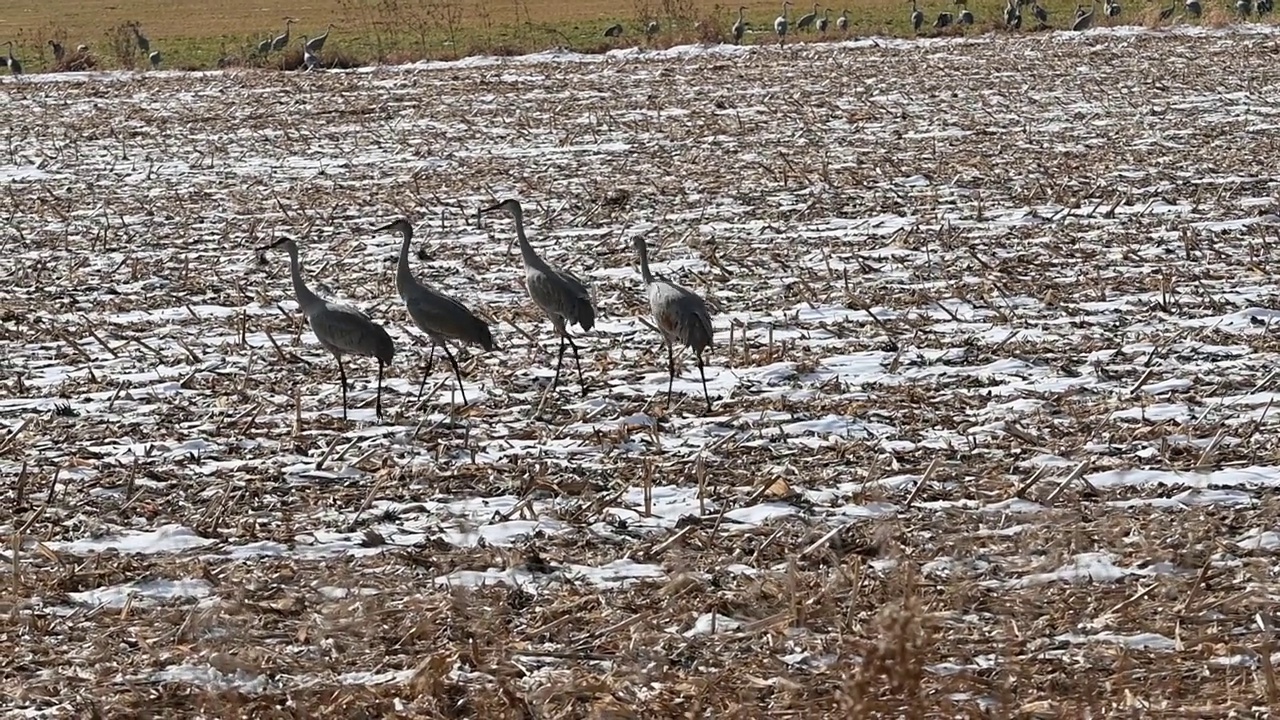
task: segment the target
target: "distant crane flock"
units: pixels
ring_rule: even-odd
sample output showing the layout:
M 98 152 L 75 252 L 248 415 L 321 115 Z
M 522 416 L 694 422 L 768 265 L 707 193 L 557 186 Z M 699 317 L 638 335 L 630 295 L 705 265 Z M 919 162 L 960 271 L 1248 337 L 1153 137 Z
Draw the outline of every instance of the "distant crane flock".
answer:
M 489 324 L 456 299 L 416 279 L 409 265 L 409 251 L 414 232 L 408 220 L 403 217 L 373 231 L 399 233 L 401 240 L 396 269 L 396 287 L 410 319 L 432 341 L 415 400 L 420 402 L 437 346 L 443 351 L 456 379 L 463 403 L 467 403 L 460 367 L 448 343 L 478 346 L 486 352 L 498 350 Z M 343 418 L 347 417 L 349 387 L 343 361 L 344 356 L 372 357 L 378 361 L 376 415 L 381 421 L 383 375 L 395 356 L 394 342 L 384 328 L 359 310 L 321 298 L 308 288 L 303 278 L 298 246 L 294 239 L 287 236 L 257 250 L 261 253 L 282 247 L 289 255 L 291 280 L 299 309 L 320 343 L 337 361 L 343 397 Z M 588 332 L 595 326 L 596 312 L 588 286 L 575 276 L 542 260 L 525 235 L 522 205 L 513 197 L 481 210 L 481 214 L 504 212 L 513 219 L 525 274 L 524 283 L 531 300 L 551 322 L 559 340 L 556 369 L 550 388 L 554 389 L 559 382 L 566 346 L 573 352 L 580 389 L 586 390 L 579 349 L 567 328 L 575 325 Z M 647 243 L 638 236 L 633 241 L 650 310 L 667 351 L 669 372 L 667 398 L 670 404 L 677 370 L 673 346 L 680 343 L 694 353 L 708 413 L 712 408 L 705 372 L 705 354 L 713 339 L 712 315 L 705 301 L 694 292 L 650 272 Z
M 833 10 L 814 2 L 811 11 L 792 22 L 789 15 L 794 3 L 788 0 L 782 3 L 782 13 L 774 20 L 773 31 L 781 48 L 791 32 L 816 32 L 825 36 L 832 28 L 831 14 Z M 1023 25 L 1022 8 L 1030 6 L 1038 30 L 1048 29 L 1050 16 L 1039 0 L 1007 0 L 1002 19 L 1007 30 L 1020 30 Z M 1070 27 L 1073 31 L 1083 31 L 1095 26 L 1095 8 L 1101 1 L 1104 16 L 1114 20 L 1122 15 L 1121 0 L 1091 0 L 1089 5 L 1078 5 Z M 324 67 L 321 52 L 335 25 L 330 23 L 322 35 L 301 39 L 302 69 L 315 70 Z M 951 0 L 959 12 L 939 11 L 930 26 L 935 30 L 945 30 L 954 26 L 973 26 L 976 18 L 967 6 L 967 0 Z M 272 54 L 284 51 L 289 46 L 292 25 L 300 21 L 286 16 L 283 34 L 261 40 L 256 46 L 257 56 L 264 61 Z M 1235 13 L 1243 21 L 1252 14 L 1259 18 L 1273 12 L 1274 0 L 1233 0 Z M 151 49 L 151 44 L 138 23 L 128 23 L 137 47 L 153 69 L 159 69 L 163 61 L 161 53 Z M 1159 21 L 1171 20 L 1181 5 L 1188 17 L 1201 18 L 1203 14 L 1202 0 L 1172 0 L 1171 6 L 1159 9 Z M 746 17 L 747 6 L 737 8 L 737 18 L 729 29 L 734 44 L 742 44 L 751 26 Z M 916 0 L 907 0 L 912 5 L 907 20 L 914 33 L 921 34 L 928 19 Z M 23 75 L 23 65 L 15 55 L 13 41 L 4 41 L 8 52 L 2 59 L 12 75 Z M 834 21 L 834 29 L 843 36 L 850 32 L 849 11 L 846 7 Z M 651 41 L 660 33 L 661 27 L 657 19 L 647 19 L 642 24 L 646 40 Z M 56 64 L 62 64 L 67 57 L 64 45 L 56 40 L 48 40 Z M 604 38 L 614 39 L 623 37 L 626 32 L 624 24 L 614 23 L 603 31 Z M 78 54 L 88 54 L 88 47 L 82 44 L 77 49 Z M 702 29 L 703 25 L 700 21 L 696 27 Z

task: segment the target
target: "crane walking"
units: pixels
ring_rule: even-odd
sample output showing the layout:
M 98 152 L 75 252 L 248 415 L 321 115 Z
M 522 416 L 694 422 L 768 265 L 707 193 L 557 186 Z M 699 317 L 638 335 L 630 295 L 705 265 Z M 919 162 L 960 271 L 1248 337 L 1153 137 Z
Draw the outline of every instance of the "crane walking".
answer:
M 580 385 L 584 386 L 579 350 L 565 327 L 578 324 L 585 331 L 592 330 L 595 320 L 595 310 L 592 304 L 589 291 L 581 281 L 567 272 L 552 267 L 537 255 L 524 233 L 522 209 L 517 199 L 510 198 L 480 211 L 486 213 L 501 210 L 508 212 L 514 220 L 525 271 L 525 282 L 528 293 L 536 305 L 548 316 L 560 338 L 556 371 L 551 388 L 556 386 L 561 372 L 566 344 L 572 349 L 577 366 Z
M 417 401 L 421 398 L 430 370 L 436 345 L 442 348 L 455 374 L 464 405 L 467 401 L 458 363 L 449 349 L 446 340 L 452 340 L 481 346 L 486 352 L 496 350 L 489 326 L 456 299 L 419 282 L 414 276 L 409 265 L 409 249 L 413 235 L 412 225 L 403 217 L 374 232 L 399 232 L 402 237 L 396 276 L 396 287 L 413 322 L 430 337 L 432 344 L 418 392 Z
M 331 32 L 335 25 L 331 23 L 327 26 L 326 32 L 322 35 L 306 40 L 304 37 L 304 50 L 318 56 L 321 52 Z
M 135 40 L 141 54 L 145 56 L 149 56 L 151 51 L 149 41 L 141 32 L 138 24 L 135 23 L 130 26 L 135 38 Z
M 148 56 L 150 64 L 153 69 L 159 69 L 162 61 L 162 57 L 159 51 L 151 51 Z
M 838 30 L 842 33 L 847 34 L 849 28 L 848 9 L 843 9 L 840 16 L 836 21 Z
M 288 44 L 290 37 L 290 26 L 296 22 L 293 18 L 286 18 L 286 29 L 284 33 L 272 40 L 270 47 L 270 51 L 277 52 L 283 50 Z
M 796 22 L 795 29 L 799 31 L 808 29 L 812 29 L 817 18 L 818 12 L 819 4 L 815 3 L 813 7 L 813 11 L 800 17 Z
M 307 44 L 307 39 L 303 37 L 301 43 L 303 59 L 302 66 L 304 70 L 311 71 L 315 70 L 321 67 L 321 62 L 319 58 Z
M 713 330 L 710 313 L 703 298 L 688 289 L 652 274 L 648 262 L 647 244 L 642 236 L 636 236 L 632 242 L 637 253 L 651 311 L 661 333 L 668 352 L 669 368 L 668 403 L 670 403 L 676 371 L 673 343 L 679 342 L 690 348 L 695 355 L 703 387 L 708 413 L 712 408 L 707 387 L 703 358 L 703 353 L 712 342 Z
M 343 400 L 343 419 L 347 419 L 347 397 L 348 385 L 342 360 L 343 354 L 377 358 L 378 366 L 376 412 L 378 419 L 382 419 L 381 395 L 384 369 L 392 363 L 395 350 L 393 340 L 383 328 L 357 309 L 325 300 L 312 292 L 303 281 L 297 243 L 293 238 L 286 236 L 268 246 L 259 249 L 260 252 L 283 246 L 289 256 L 291 265 L 291 277 L 297 302 L 310 327 L 324 348 L 336 358 L 339 368 Z
M 732 27 L 732 33 L 734 38 L 735 44 L 741 44 L 746 28 L 745 14 L 746 6 L 741 6 L 738 10 L 738 19 Z
M 65 48 L 61 43 L 55 40 L 49 40 L 48 43 L 52 50 L 55 62 L 60 63 L 65 59 Z

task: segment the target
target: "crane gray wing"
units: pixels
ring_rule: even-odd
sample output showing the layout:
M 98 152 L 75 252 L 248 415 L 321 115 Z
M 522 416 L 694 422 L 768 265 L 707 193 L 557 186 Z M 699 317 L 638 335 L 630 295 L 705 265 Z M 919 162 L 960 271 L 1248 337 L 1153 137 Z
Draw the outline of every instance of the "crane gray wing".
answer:
M 590 294 L 584 283 L 574 276 L 562 270 L 556 270 L 555 273 L 557 277 L 569 291 L 564 315 L 571 324 L 575 322 L 585 330 L 591 330 L 594 325 L 595 317 L 595 310 L 592 304 Z
M 447 338 L 480 345 L 487 350 L 493 349 L 492 336 L 488 324 L 454 297 L 424 287 L 421 292 L 406 299 L 406 307 L 411 317 L 420 328 L 429 333 L 433 333 Z
M 309 326 L 326 348 L 348 354 L 376 357 L 388 365 L 394 353 L 394 343 L 387 332 L 362 312 L 352 307 L 326 301 L 320 311 L 308 315 Z

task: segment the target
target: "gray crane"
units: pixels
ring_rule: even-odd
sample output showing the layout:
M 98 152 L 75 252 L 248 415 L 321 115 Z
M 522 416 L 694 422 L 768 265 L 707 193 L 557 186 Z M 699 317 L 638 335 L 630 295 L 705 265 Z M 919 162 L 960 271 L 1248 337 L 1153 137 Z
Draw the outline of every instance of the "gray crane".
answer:
M 775 19 L 774 26 L 775 31 L 779 39 L 779 44 L 781 48 L 784 44 L 789 28 L 788 13 L 792 4 L 789 0 L 785 0 L 783 4 L 782 15 Z
M 824 13 L 822 17 L 817 20 L 817 29 L 819 33 L 825 34 L 830 26 L 830 9 L 824 9 Z
M 48 43 L 52 50 L 55 62 L 61 63 L 65 57 L 65 48 L 61 43 L 55 40 L 49 40 Z
M 342 359 L 344 355 L 375 357 L 378 361 L 378 373 L 376 411 L 378 419 L 383 419 L 381 398 L 384 369 L 392 363 L 395 350 L 393 340 L 383 328 L 357 309 L 326 300 L 314 294 L 305 284 L 302 278 L 298 247 L 294 239 L 286 236 L 268 246 L 260 248 L 259 252 L 283 246 L 290 258 L 292 283 L 299 307 L 322 346 L 334 356 L 338 364 L 342 388 L 344 421 L 347 417 L 347 398 L 348 384 Z
M 746 6 L 741 6 L 738 10 L 739 13 L 737 21 L 732 25 L 732 33 L 734 38 L 735 44 L 740 44 L 744 36 L 746 28 L 745 14 Z
M 589 291 L 581 281 L 567 272 L 552 267 L 538 256 L 529 242 L 524 231 L 522 209 L 517 199 L 511 198 L 484 209 L 482 214 L 504 209 L 514 220 L 525 271 L 525 284 L 531 299 L 548 316 L 560 338 L 556 371 L 552 386 L 556 386 L 561 372 L 566 344 L 572 349 L 577 367 L 580 384 L 585 388 L 578 349 L 565 326 L 579 325 L 585 332 L 591 330 L 595 320 L 595 310 L 592 304 Z
M 796 22 L 795 29 L 798 31 L 804 30 L 812 28 L 817 18 L 818 12 L 819 4 L 815 3 L 813 7 L 813 11 L 800 17 Z
M 304 37 L 304 50 L 319 56 L 331 32 L 335 25 L 331 23 L 327 26 L 326 32 L 323 35 L 317 36 L 308 40 Z
M 955 0 L 955 5 L 956 5 L 962 8 L 957 19 L 957 23 L 961 25 L 972 25 L 974 22 L 974 17 L 970 10 L 967 7 L 967 0 Z
M 290 37 L 290 26 L 296 22 L 293 18 L 286 18 L 286 31 L 281 35 L 276 37 L 271 43 L 270 50 L 276 52 L 283 50 L 288 44 Z
M 1115 18 L 1121 14 L 1121 6 L 1118 0 L 1107 0 L 1105 7 L 1105 12 L 1108 17 Z
M 912 5 L 912 12 L 910 16 L 910 21 L 915 33 L 919 33 L 925 20 L 923 12 L 919 10 L 916 0 L 910 0 Z
M 837 29 L 842 33 L 848 34 L 849 26 L 848 11 L 847 9 L 843 9 L 840 16 L 836 21 Z
M 1185 7 L 1189 14 L 1196 18 L 1200 18 L 1202 14 L 1202 7 L 1199 0 L 1186 0 Z
M 660 26 L 657 20 L 650 20 L 646 26 L 646 37 L 651 38 L 657 35 L 660 31 Z
M 259 43 L 257 47 L 258 53 L 264 56 L 268 55 L 271 49 L 272 40 L 268 37 Z
M 610 38 L 615 38 L 623 36 L 624 28 L 622 24 L 613 24 L 604 31 L 604 36 Z
M 1092 27 L 1095 16 L 1095 9 L 1091 3 L 1090 9 L 1086 12 L 1082 12 L 1084 6 L 1080 6 L 1077 12 L 1078 15 L 1072 27 L 1072 31 L 1082 31 L 1087 30 Z
M 1016 0 L 1008 0 L 1004 16 L 1006 26 L 1012 29 L 1019 29 L 1022 21 L 1020 10 Z
M 14 56 L 12 51 L 13 41 L 6 41 L 5 44 L 8 48 L 8 54 L 5 63 L 13 76 L 23 75 L 23 68 L 21 62 Z
M 304 36 L 301 41 L 302 53 L 303 60 L 302 65 L 303 69 L 309 71 L 315 70 L 321 67 L 321 62 L 319 58 L 307 45 L 307 38 Z
M 464 405 L 467 401 L 458 363 L 449 349 L 446 340 L 453 340 L 465 344 L 480 345 L 486 352 L 497 349 L 488 324 L 473 313 L 458 300 L 416 280 L 409 266 L 409 248 L 414 233 L 407 219 L 402 218 L 376 230 L 375 232 L 399 232 L 402 237 L 396 276 L 396 287 L 413 322 L 430 337 L 432 344 L 418 392 L 417 402 L 421 400 L 426 379 L 430 372 L 436 345 L 442 348 L 456 377 Z
M 1252 4 L 1251 0 L 1236 0 L 1235 5 L 1238 14 L 1242 20 L 1246 19 L 1252 10 Z
M 954 17 L 951 12 L 939 12 L 937 17 L 933 26 L 936 29 L 943 29 L 949 27 L 953 24 Z
M 162 57 L 160 51 L 153 51 L 149 53 L 148 57 L 150 64 L 153 69 L 159 69 L 162 62 Z
M 712 342 L 713 330 L 710 313 L 704 300 L 694 292 L 651 273 L 648 261 L 647 245 L 642 236 L 636 236 L 632 241 L 638 256 L 642 276 L 651 311 L 661 333 L 668 352 L 669 368 L 668 403 L 670 403 L 676 369 L 674 357 L 673 343 L 679 342 L 691 349 L 695 355 L 702 382 L 708 413 L 712 408 L 707 387 L 703 358 L 703 353 Z
M 1045 8 L 1035 1 L 1032 6 L 1033 14 L 1042 25 L 1047 25 L 1049 16 Z
M 1162 9 L 1159 14 L 1159 21 L 1167 21 L 1174 15 L 1177 9 L 1177 0 L 1174 0 L 1170 7 Z
M 1259 16 L 1273 12 L 1273 0 L 1255 0 L 1255 11 Z
M 147 57 L 150 53 L 150 47 L 149 40 L 141 33 L 139 25 L 135 23 L 130 26 L 135 38 L 135 40 L 141 54 Z

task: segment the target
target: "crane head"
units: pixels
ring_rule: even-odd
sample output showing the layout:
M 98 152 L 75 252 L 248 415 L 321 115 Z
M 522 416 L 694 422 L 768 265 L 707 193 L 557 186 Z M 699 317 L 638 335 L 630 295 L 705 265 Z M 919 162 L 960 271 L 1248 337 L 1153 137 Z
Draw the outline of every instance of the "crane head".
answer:
M 277 240 L 267 245 L 257 249 L 260 253 L 264 251 L 284 246 L 286 250 L 295 251 L 297 248 L 296 241 L 293 237 L 287 236 L 282 236 Z
M 373 231 L 378 233 L 395 231 L 405 235 L 412 235 L 412 226 L 406 218 L 400 218 L 384 226 L 378 228 Z
M 481 210 L 481 213 L 487 213 L 499 210 L 505 210 L 513 215 L 517 215 L 521 213 L 521 207 L 518 201 L 514 198 L 510 198 L 496 204 Z

